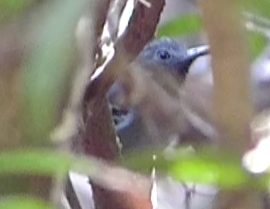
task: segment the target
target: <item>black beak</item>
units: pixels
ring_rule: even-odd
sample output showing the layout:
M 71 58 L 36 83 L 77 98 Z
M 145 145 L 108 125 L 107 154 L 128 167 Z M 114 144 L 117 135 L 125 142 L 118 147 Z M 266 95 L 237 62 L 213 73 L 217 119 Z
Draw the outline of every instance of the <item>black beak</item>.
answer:
M 191 48 L 187 50 L 187 55 L 185 59 L 183 61 L 183 66 L 182 66 L 184 70 L 185 76 L 189 71 L 189 69 L 191 65 L 198 57 L 206 55 L 210 53 L 210 49 L 208 45 L 201 45 L 199 46 L 198 46 Z

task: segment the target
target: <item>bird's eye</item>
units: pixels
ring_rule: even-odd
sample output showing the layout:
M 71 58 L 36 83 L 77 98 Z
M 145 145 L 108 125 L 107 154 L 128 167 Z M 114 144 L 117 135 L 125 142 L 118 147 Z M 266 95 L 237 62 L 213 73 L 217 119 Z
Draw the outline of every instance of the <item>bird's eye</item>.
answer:
M 170 59 L 170 53 L 168 51 L 164 50 L 161 50 L 157 51 L 157 54 L 159 58 L 163 60 L 167 60 Z

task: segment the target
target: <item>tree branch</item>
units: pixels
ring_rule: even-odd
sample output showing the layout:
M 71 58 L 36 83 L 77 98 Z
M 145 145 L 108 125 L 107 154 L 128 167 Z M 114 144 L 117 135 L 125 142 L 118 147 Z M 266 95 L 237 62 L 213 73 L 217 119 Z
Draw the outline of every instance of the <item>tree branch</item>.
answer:
M 219 132 L 228 134 L 222 140 L 220 145 L 222 148 L 230 150 L 230 152 L 238 154 L 240 162 L 242 156 L 250 145 L 249 125 L 252 119 L 253 111 L 251 100 L 251 90 L 249 70 L 250 66 L 248 50 L 248 43 L 244 34 L 243 25 L 240 21 L 240 12 L 235 1 L 219 0 L 221 1 L 211 0 L 205 0 L 201 2 L 203 14 L 203 21 L 209 40 L 212 58 L 212 63 L 214 86 L 214 111 L 216 115 L 216 120 Z M 261 208 L 261 204 L 258 193 L 250 188 L 239 189 L 235 188 L 235 190 L 221 190 L 218 195 L 214 208 L 220 209 L 224 208 L 254 208 Z
M 130 21 L 127 32 L 116 44 L 115 55 L 113 59 L 106 67 L 103 74 L 89 86 L 86 93 L 85 100 L 87 110 L 86 113 L 86 127 L 85 136 L 83 141 L 83 145 L 87 154 L 92 155 L 111 161 L 115 160 L 119 155 L 119 151 L 116 142 L 116 138 L 113 124 L 105 95 L 111 85 L 116 79 L 118 75 L 117 71 L 122 68 L 126 68 L 126 63 L 130 63 L 143 48 L 146 43 L 154 36 L 155 30 L 158 23 L 159 17 L 164 5 L 164 0 L 150 0 L 151 8 L 148 8 L 138 3 Z M 101 209 L 114 208 L 133 208 L 151 208 L 150 198 L 145 200 L 144 198 L 136 198 L 130 194 L 109 191 L 93 185 L 96 207 Z M 130 54 L 127 58 L 128 59 L 123 65 L 122 61 L 122 57 L 126 52 L 127 48 Z

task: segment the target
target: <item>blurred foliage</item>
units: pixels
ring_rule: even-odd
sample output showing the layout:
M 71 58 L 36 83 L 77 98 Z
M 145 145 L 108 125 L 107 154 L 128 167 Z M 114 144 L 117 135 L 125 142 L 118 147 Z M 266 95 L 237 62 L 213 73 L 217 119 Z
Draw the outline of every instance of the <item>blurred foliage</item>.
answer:
M 74 52 L 74 32 L 75 26 L 88 0 L 75 1 L 71 0 L 66 0 L 64 5 L 62 1 L 51 1 L 45 11 L 39 13 L 33 24 L 36 37 L 36 45 L 27 60 L 23 69 L 23 98 L 26 111 L 25 123 L 26 133 L 25 137 L 33 144 L 48 144 L 48 135 L 56 123 L 58 115 L 58 110 L 63 94 L 66 90 L 68 81 L 71 71 L 70 66 L 73 60 Z M 171 155 L 167 155 L 156 151 L 157 160 L 153 161 L 152 152 L 133 156 L 124 156 L 121 163 L 125 166 L 135 170 L 148 172 L 152 166 L 156 166 L 158 170 L 170 175 L 180 181 L 190 181 L 203 183 L 216 184 L 225 187 L 230 187 L 250 185 L 261 186 L 267 185 L 265 175 L 254 178 L 243 169 L 239 158 L 220 152 L 209 150 L 197 153 L 190 152 L 182 149 Z M 20 149 L 12 151 L 1 151 L 0 156 L 0 175 L 19 174 L 31 174 L 54 175 L 60 172 L 67 172 L 72 162 L 71 158 L 64 154 L 47 150 L 31 149 Z M 159 28 L 157 32 L 158 37 L 164 36 L 179 37 L 199 33 L 202 27 L 199 15 L 191 15 L 177 18 Z M 7 21 L 19 16 L 37 1 L 31 0 L 0 0 L 0 22 Z M 42 201 L 26 197 L 15 197 L 7 198 L 1 197 L 0 209 L 36 209 L 47 209 L 51 207 Z M 247 0 L 242 2 L 245 9 L 270 19 L 270 0 Z M 267 40 L 263 35 L 251 31 L 248 35 L 250 42 L 252 57 L 256 57 L 265 47 Z M 78 168 L 89 167 L 87 162 L 77 163 Z
M 230 187 L 230 188 L 242 186 L 248 183 L 251 178 L 244 170 L 239 159 L 230 155 L 225 155 L 221 152 L 211 152 L 202 152 L 195 155 L 189 155 L 178 153 L 169 160 L 171 165 L 168 170 L 168 172 L 171 176 L 180 181 L 187 181 L 198 182 L 206 184 L 218 185 L 222 187 Z M 188 162 L 184 158 L 189 158 Z
M 32 45 L 27 49 L 19 53 L 25 53 L 27 57 L 23 66 L 17 66 L 14 82 L 9 85 L 22 86 L 22 94 L 20 98 L 24 105 L 24 118 L 23 124 L 25 133 L 22 142 L 15 144 L 25 146 L 29 145 L 40 146 L 49 144 L 48 135 L 56 123 L 57 117 L 59 117 L 60 104 L 68 87 L 68 80 L 71 75 L 71 66 L 75 56 L 74 49 L 74 33 L 76 25 L 84 10 L 89 4 L 88 0 L 77 1 L 69 0 L 65 1 L 64 5 L 62 1 L 50 1 L 32 11 L 28 11 L 27 9 L 33 1 L 17 1 L 9 0 L 0 2 L 0 11 L 5 10 L 0 16 L 6 20 L 10 18 L 11 23 L 14 21 L 13 17 L 22 15 L 21 22 L 28 29 L 27 34 Z M 1 190 L 7 189 L 1 195 L 1 199 L 0 208 L 51 208 L 45 204 L 36 200 L 22 198 L 8 199 L 6 200 L 3 194 L 7 194 L 12 189 L 16 192 L 17 188 L 25 187 L 24 192 L 30 187 L 24 183 L 32 184 L 30 177 L 35 174 L 52 176 L 61 172 L 67 173 L 70 165 L 70 159 L 65 155 L 59 155 L 55 152 L 43 150 L 24 150 L 16 149 L 12 150 L 7 144 L 1 143 L 1 149 L 8 148 L 5 152 L 1 150 L 0 156 Z M 11 186 L 10 181 L 3 181 L 8 177 L 16 184 L 14 188 L 6 188 Z M 1 110 L 10 110 L 9 106 L 5 107 L 6 103 L 1 103 Z M 6 129 L 11 129 L 14 123 L 8 123 Z M 11 174 L 22 174 L 20 179 Z M 18 103 L 19 95 L 18 98 L 10 98 Z M 24 45 L 24 37 L 22 37 L 21 44 Z M 8 72 L 14 69 L 3 69 Z M 13 141 L 13 138 L 8 138 L 7 141 Z M 30 12 L 27 15 L 22 12 Z M 4 89 L 7 94 L 10 91 Z M 20 130 L 14 130 L 14 132 L 20 132 Z M 26 50 L 31 49 L 30 53 Z M 17 69 L 20 67 L 22 70 Z
M 188 149 L 181 148 L 173 152 L 169 152 L 165 153 L 159 150 L 153 150 L 138 154 L 138 153 L 125 156 L 119 161 L 123 166 L 136 171 L 147 173 L 154 167 L 160 172 L 164 174 L 168 174 L 180 182 L 185 181 L 197 183 L 212 184 L 220 186 L 224 188 L 229 188 L 245 186 L 251 186 L 260 189 L 265 189 L 270 176 L 258 176 L 255 178 L 244 169 L 238 157 L 220 150 L 205 148 L 197 152 L 191 151 Z M 89 175 L 95 175 L 99 165 L 94 163 L 91 159 L 83 158 L 73 158 L 65 153 L 42 149 L 19 149 L 21 150 L 5 151 L 0 154 L 0 176 L 13 175 L 23 175 L 27 174 L 40 175 L 55 175 L 61 173 L 67 173 L 70 168 L 81 173 L 86 173 Z M 156 158 L 153 161 L 153 154 L 150 153 L 155 153 Z
M 197 152 L 191 151 L 188 149 L 181 148 L 169 153 L 165 153 L 161 151 L 146 151 L 140 154 L 136 153 L 125 156 L 120 160 L 121 164 L 133 170 L 145 173 L 149 173 L 154 166 L 158 170 L 156 171 L 169 175 L 179 182 L 190 182 L 217 185 L 223 188 L 230 188 L 250 186 L 255 187 L 258 189 L 266 189 L 269 177 L 263 176 L 259 176 L 256 179 L 243 168 L 241 160 L 240 158 L 231 154 L 233 153 L 226 153 L 221 150 L 206 148 L 201 148 L 201 150 Z M 155 153 L 155 160 L 153 160 L 153 153 Z
M 35 25 L 34 29 L 37 30 L 37 41 L 38 47 L 35 47 L 28 59 L 24 68 L 24 76 L 23 80 L 24 86 L 24 98 L 26 110 L 26 116 L 25 120 L 26 128 L 26 138 L 35 144 L 45 143 L 49 133 L 56 124 L 57 113 L 63 94 L 68 86 L 66 85 L 70 71 L 73 58 L 72 48 L 74 41 L 74 30 L 80 16 L 88 1 L 86 0 L 79 1 L 67 0 L 63 6 L 62 1 L 53 1 L 46 10 L 44 17 L 38 17 L 38 20 Z
M 251 54 L 252 57 L 255 58 L 260 55 L 265 48 L 269 42 L 268 38 L 264 35 L 260 33 L 252 32 L 250 32 L 246 34 L 248 34 L 248 38 L 250 46 Z
M 266 0 L 258 0 L 260 1 L 254 0 L 242 0 L 244 1 L 239 1 L 241 5 L 243 5 L 245 10 L 249 11 L 255 14 L 266 18 L 270 18 L 269 7 L 270 9 L 270 1 Z
M 0 209 L 52 209 L 52 207 L 47 203 L 43 201 L 28 197 L 7 197 L 0 200 Z
M 0 22 L 4 21 L 8 21 L 12 18 L 16 17 L 23 13 L 28 8 L 34 4 L 32 3 L 38 2 L 35 0 L 0 0 Z
M 180 38 L 185 36 L 197 34 L 201 31 L 203 26 L 200 19 L 199 15 L 187 15 L 189 16 L 185 16 L 176 18 L 160 27 L 157 32 L 157 37 L 167 36 L 170 37 Z M 260 33 L 253 31 L 247 31 L 251 54 L 252 58 L 256 58 L 265 48 L 267 43 L 268 43 L 268 38 L 264 35 Z
M 197 15 L 186 15 L 188 16 L 179 17 L 174 19 L 160 27 L 157 32 L 157 37 L 159 38 L 163 36 L 176 37 L 181 37 L 183 36 L 195 34 L 200 32 L 202 25 L 200 17 Z
M 44 149 L 21 149 L 17 150 L 3 151 L 0 154 L 0 175 L 15 174 L 31 174 L 50 175 L 54 175 L 60 172 L 63 173 L 67 173 L 70 167 L 71 163 L 71 158 L 66 154 L 60 154 L 62 153 Z

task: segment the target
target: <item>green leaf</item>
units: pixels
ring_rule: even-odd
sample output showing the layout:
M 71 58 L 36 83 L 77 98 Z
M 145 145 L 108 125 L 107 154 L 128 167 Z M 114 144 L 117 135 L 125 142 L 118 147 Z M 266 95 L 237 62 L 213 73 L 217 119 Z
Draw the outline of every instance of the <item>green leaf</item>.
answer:
M 19 196 L 17 197 L 1 197 L 0 205 L 0 209 L 52 209 L 52 207 L 47 203 L 41 200 L 36 199 L 28 197 Z
M 0 0 L 0 21 L 7 20 L 10 18 L 20 15 L 24 10 L 33 5 L 34 2 L 37 2 L 34 0 Z
M 270 1 L 268 0 L 244 0 L 240 2 L 243 4 L 245 10 L 261 16 L 268 18 L 270 18 L 270 14 L 269 10 L 270 6 Z
M 71 163 L 71 157 L 66 154 L 61 153 L 57 153 L 57 152 L 44 149 L 19 149 L 21 150 L 3 151 L 0 154 L 0 175 L 7 174 L 17 174 L 15 175 L 24 174 L 31 174 L 50 175 L 54 175 L 60 173 L 66 173 L 70 167 Z
M 148 174 L 155 165 L 157 172 L 162 172 L 168 174 L 176 180 L 181 181 L 179 182 L 185 181 L 197 183 L 210 184 L 218 185 L 219 186 L 232 188 L 238 186 L 244 186 L 252 183 L 257 184 L 257 180 L 250 181 L 251 177 L 242 167 L 240 159 L 235 156 L 207 149 L 201 151 L 196 153 L 181 149 L 180 149 L 169 155 L 159 151 L 155 154 L 157 159 L 154 162 L 151 152 L 142 153 L 134 155 L 126 156 L 122 159 L 121 163 L 128 168 L 139 171 L 148 172 Z
M 160 27 L 157 32 L 157 37 L 165 36 L 172 37 L 180 37 L 193 34 L 200 32 L 202 26 L 201 21 L 199 15 L 187 15 L 189 16 L 185 16 L 174 19 L 171 21 Z
M 211 184 L 218 185 L 222 187 L 231 187 L 243 186 L 247 183 L 251 176 L 242 168 L 241 161 L 235 157 L 228 155 L 224 155 L 220 153 L 204 152 L 196 154 L 188 155 L 177 154 L 171 161 L 171 165 L 168 170 L 168 172 L 171 176 L 180 181 L 189 181 L 202 183 L 207 184 Z
M 251 52 L 252 58 L 255 58 L 262 53 L 262 52 L 265 48 L 268 42 L 268 38 L 262 34 L 261 33 L 253 32 L 249 32 L 248 35 L 249 44 Z
M 43 139 L 47 138 L 49 133 L 55 125 L 57 118 L 57 113 L 63 94 L 67 87 L 66 83 L 70 74 L 70 66 L 73 59 L 73 55 L 74 30 L 80 16 L 85 7 L 88 0 L 82 0 L 78 1 L 70 0 L 66 0 L 64 5 L 62 1 L 51 1 L 49 6 L 46 11 L 41 13 L 46 15 L 37 17 L 36 28 L 38 40 L 34 49 L 27 61 L 24 68 L 23 86 L 24 94 L 24 104 L 26 109 L 25 126 L 26 138 L 32 142 L 30 143 L 48 143 Z

